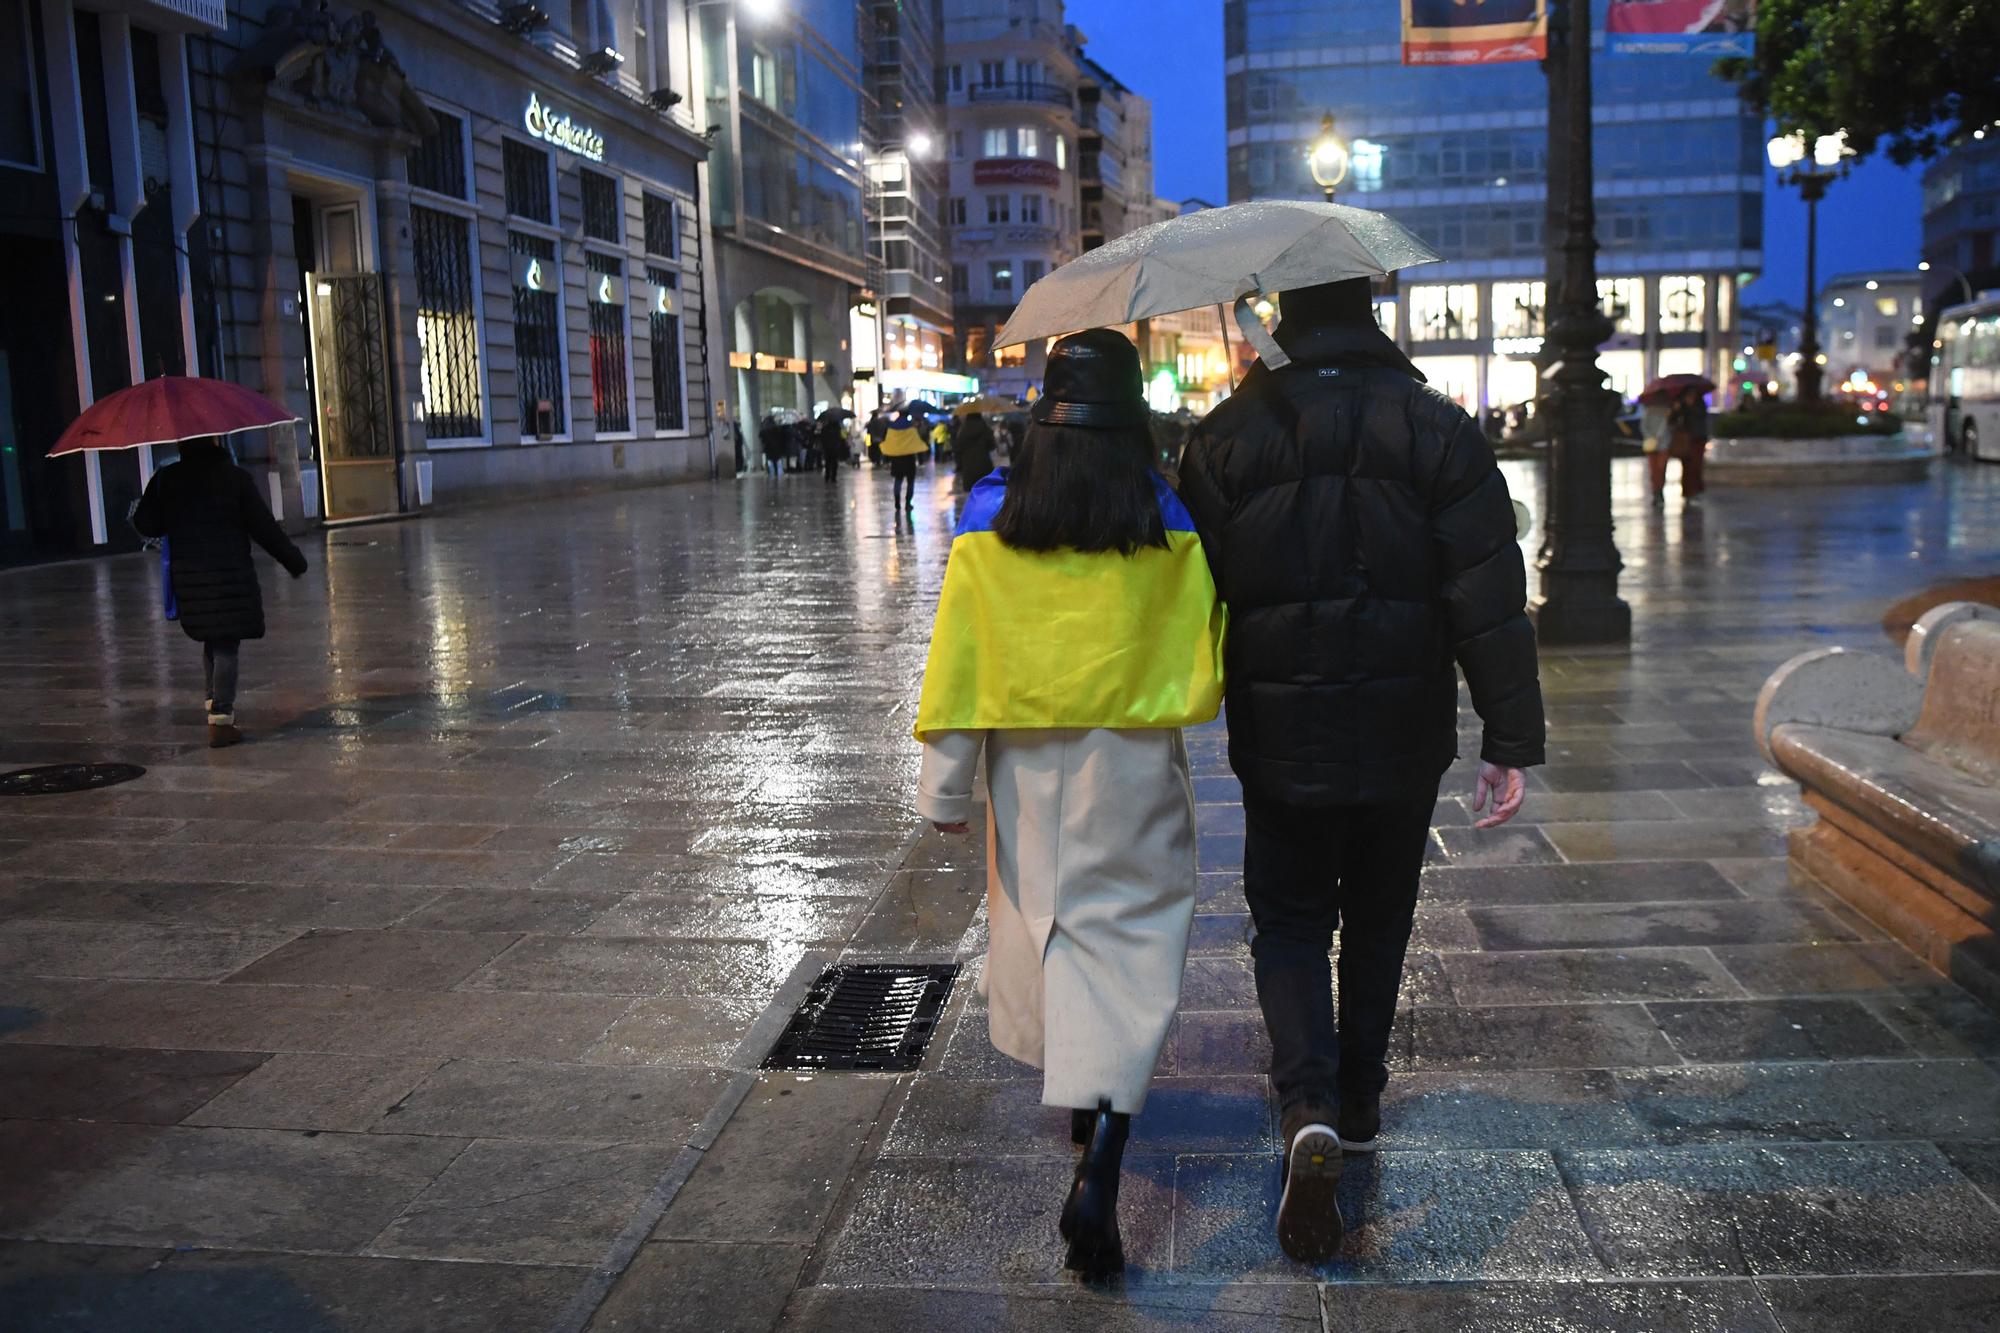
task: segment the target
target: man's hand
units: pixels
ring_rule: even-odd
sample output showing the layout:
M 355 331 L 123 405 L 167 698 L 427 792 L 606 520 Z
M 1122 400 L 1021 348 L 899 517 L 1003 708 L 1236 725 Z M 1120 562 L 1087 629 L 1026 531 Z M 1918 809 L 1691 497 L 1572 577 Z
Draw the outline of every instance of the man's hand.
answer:
M 933 827 L 940 833 L 957 835 L 967 833 L 970 825 L 966 822 L 948 823 L 933 821 Z
M 1486 818 L 1476 821 L 1475 827 L 1481 829 L 1495 828 L 1506 823 L 1518 813 L 1524 802 L 1526 788 L 1524 771 L 1482 761 L 1475 783 L 1472 811 L 1476 814 L 1487 808 L 1490 795 L 1491 811 Z

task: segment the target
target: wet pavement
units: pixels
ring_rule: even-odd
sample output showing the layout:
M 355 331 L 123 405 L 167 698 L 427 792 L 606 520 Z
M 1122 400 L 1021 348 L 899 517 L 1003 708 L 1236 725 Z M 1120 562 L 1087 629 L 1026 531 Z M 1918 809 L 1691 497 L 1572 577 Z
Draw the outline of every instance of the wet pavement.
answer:
M 641 491 L 337 531 L 298 584 L 264 569 L 273 636 L 244 650 L 243 748 L 201 749 L 199 652 L 158 616 L 156 570 L 135 557 L 0 575 L 0 661 L 10 685 L 0 768 L 91 758 L 148 764 L 144 779 L 105 791 L 0 803 L 0 1324 L 36 1329 L 1093 1328 L 1941 1330 L 2000 1326 L 2000 1023 L 1782 860 L 1800 801 L 1755 755 L 1748 712 L 1763 676 L 1796 650 L 1839 642 L 1883 652 L 1882 611 L 1922 585 L 1990 573 L 2000 470 L 1950 467 L 1926 484 L 1712 493 L 1702 510 L 1648 510 L 1635 465 L 1619 464 L 1616 501 L 1637 628 L 1632 652 L 1546 655 L 1553 749 L 1520 821 L 1492 834 L 1470 828 L 1463 767 L 1447 780 L 1397 1037 L 1382 1153 L 1343 1181 L 1349 1248 L 1322 1270 L 1290 1265 L 1272 1242 L 1277 1147 L 1239 894 L 1242 816 L 1217 728 L 1193 732 L 1205 875 L 1183 1010 L 1131 1149 L 1123 1214 L 1131 1270 L 1121 1286 L 1085 1290 L 1064 1278 L 1055 1227 L 1072 1149 L 1030 1072 L 991 1051 L 971 977 L 982 943 L 980 847 L 922 832 L 908 813 L 911 708 L 950 523 L 950 498 L 926 488 L 911 532 L 892 525 L 885 477 L 796 477 Z M 817 968 L 835 957 L 966 961 L 938 1038 L 917 1075 L 758 1075 L 754 1068 Z

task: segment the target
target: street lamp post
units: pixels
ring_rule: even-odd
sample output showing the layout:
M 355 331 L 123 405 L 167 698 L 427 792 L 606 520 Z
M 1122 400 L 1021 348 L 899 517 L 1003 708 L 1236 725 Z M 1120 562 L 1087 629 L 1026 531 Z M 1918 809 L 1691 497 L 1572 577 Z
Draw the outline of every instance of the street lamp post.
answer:
M 1351 150 L 1346 140 L 1336 132 L 1333 116 L 1329 112 L 1322 119 L 1319 135 L 1315 138 L 1307 155 L 1310 170 L 1314 180 L 1324 192 L 1326 202 L 1333 202 L 1336 190 L 1346 177 L 1351 166 Z
M 1552 250 L 1546 298 L 1552 302 L 1544 377 L 1553 387 L 1544 539 L 1537 562 L 1541 585 L 1531 607 L 1540 640 L 1546 644 L 1620 643 L 1630 640 L 1631 612 L 1616 590 L 1623 563 L 1615 544 L 1611 516 L 1610 466 L 1613 402 L 1597 363 L 1597 350 L 1613 331 L 1597 300 L 1589 0 L 1552 0 L 1549 33 L 1551 193 L 1549 218 L 1561 218 L 1561 246 Z
M 1780 184 L 1797 185 L 1808 210 L 1804 316 L 1798 386 L 1800 403 L 1817 406 L 1822 396 L 1824 358 L 1818 337 L 1817 246 L 1817 208 L 1831 182 L 1847 173 L 1846 158 L 1851 155 L 1842 132 L 1817 138 L 1810 153 L 1810 166 L 1803 136 L 1799 134 L 1774 137 L 1767 145 L 1768 160 L 1779 173 Z

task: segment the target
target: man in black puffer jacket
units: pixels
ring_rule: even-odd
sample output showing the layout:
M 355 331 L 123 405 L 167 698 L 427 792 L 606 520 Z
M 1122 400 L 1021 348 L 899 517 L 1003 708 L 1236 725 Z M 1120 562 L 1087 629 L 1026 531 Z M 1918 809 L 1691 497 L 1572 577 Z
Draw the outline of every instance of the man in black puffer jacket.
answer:
M 1439 781 L 1457 755 L 1457 671 L 1462 670 L 1485 731 L 1474 804 L 1494 803 L 1481 828 L 1510 819 L 1524 799 L 1524 768 L 1543 762 L 1545 731 L 1533 629 L 1525 614 L 1525 579 L 1508 488 L 1476 423 L 1424 379 L 1374 323 L 1367 280 L 1287 291 L 1276 339 L 1292 363 L 1275 371 L 1255 365 L 1236 392 L 1194 429 L 1180 469 L 1181 488 L 1229 610 L 1226 707 L 1232 765 L 1242 782 L 1246 816 L 1245 889 L 1257 931 L 1251 947 L 1285 1121 L 1287 1185 L 1278 1231 L 1287 1252 L 1309 1263 L 1331 1256 L 1342 1234 L 1333 1194 L 1341 1152 L 1373 1150 L 1387 1048 Z M 1340 928 L 1339 1017 L 1336 1027 L 1327 951 Z

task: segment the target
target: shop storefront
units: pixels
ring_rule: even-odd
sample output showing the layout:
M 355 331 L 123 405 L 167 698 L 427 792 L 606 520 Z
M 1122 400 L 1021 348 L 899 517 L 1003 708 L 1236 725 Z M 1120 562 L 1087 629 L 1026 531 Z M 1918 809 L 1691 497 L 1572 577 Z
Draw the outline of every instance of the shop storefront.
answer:
M 133 0 L 109 6 L 65 0 L 0 0 L 0 186 L 9 201 L 0 212 L 0 465 L 0 564 L 58 558 L 137 545 L 124 516 L 154 470 L 172 451 L 140 450 L 46 459 L 45 452 L 79 411 L 97 398 L 157 374 L 214 371 L 212 307 L 196 287 L 205 264 L 189 91 L 189 36 L 219 30 L 228 19 L 219 0 Z
M 609 77 L 592 76 L 531 31 L 514 32 L 455 5 L 409 5 L 368 13 L 269 11 L 286 20 L 229 60 L 217 110 L 232 127 L 213 210 L 224 222 L 224 331 L 233 377 L 293 406 L 305 421 L 294 439 L 275 431 L 258 465 L 274 476 L 289 519 L 364 520 L 461 501 L 710 475 L 709 378 L 702 319 L 704 247 L 696 209 L 696 169 L 706 148 L 698 136 Z
M 1410 283 L 1399 296 L 1377 299 L 1377 323 L 1406 349 L 1433 386 L 1471 411 L 1514 409 L 1539 397 L 1541 357 L 1546 330 L 1546 289 L 1543 281 Z M 1599 303 L 1613 330 L 1599 351 L 1599 365 L 1610 387 L 1629 400 L 1653 378 L 1673 373 L 1697 373 L 1725 383 L 1721 370 L 1734 343 L 1736 274 L 1683 273 L 1652 276 L 1612 276 L 1598 281 Z

